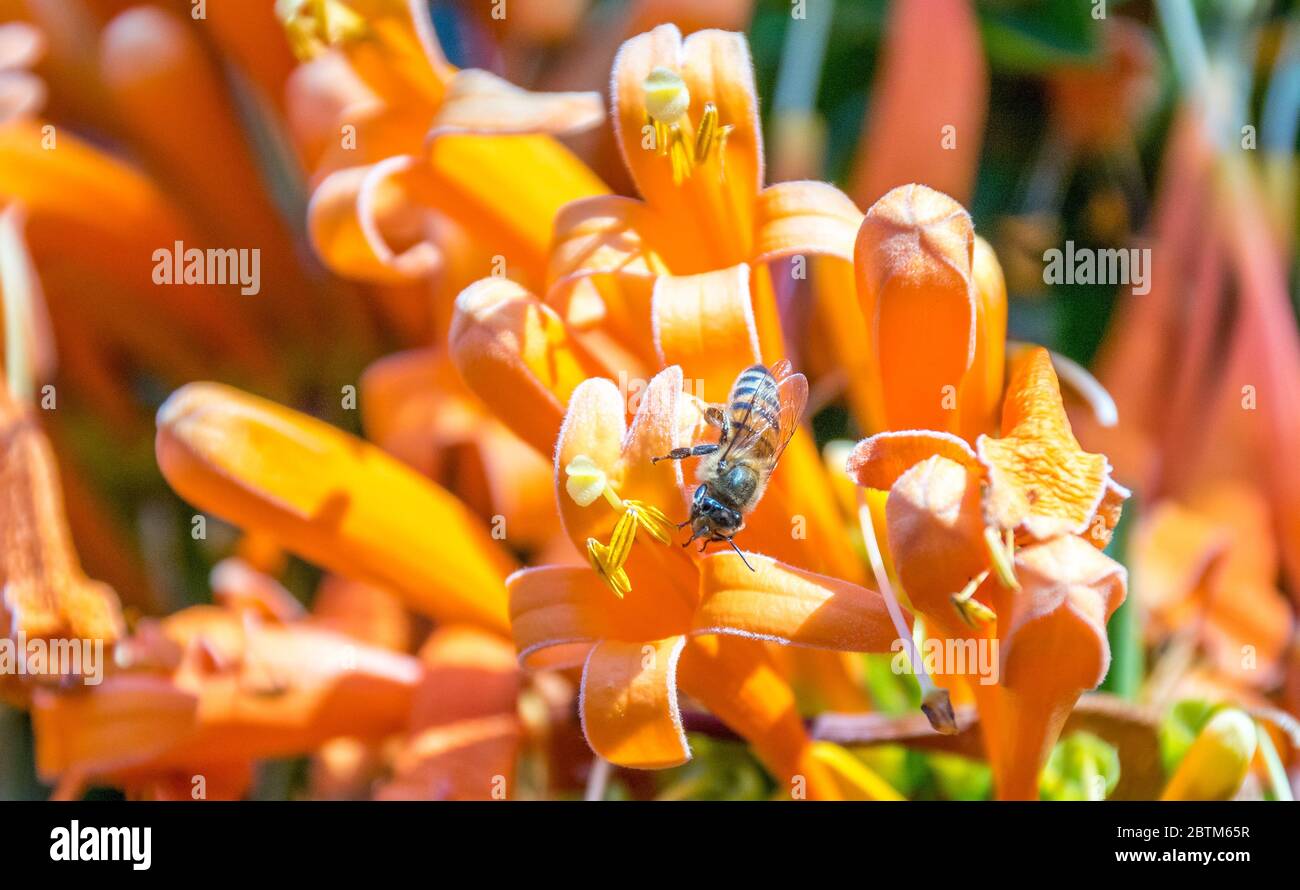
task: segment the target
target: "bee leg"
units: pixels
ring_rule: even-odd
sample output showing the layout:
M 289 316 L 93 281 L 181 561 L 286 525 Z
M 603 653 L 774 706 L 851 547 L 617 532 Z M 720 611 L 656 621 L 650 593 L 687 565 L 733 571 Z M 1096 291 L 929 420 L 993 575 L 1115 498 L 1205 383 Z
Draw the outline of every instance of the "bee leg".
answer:
M 689 447 L 675 448 L 666 455 L 651 458 L 652 463 L 657 463 L 662 460 L 683 460 L 688 458 L 707 455 L 716 452 L 720 446 L 716 443 L 707 443 Z

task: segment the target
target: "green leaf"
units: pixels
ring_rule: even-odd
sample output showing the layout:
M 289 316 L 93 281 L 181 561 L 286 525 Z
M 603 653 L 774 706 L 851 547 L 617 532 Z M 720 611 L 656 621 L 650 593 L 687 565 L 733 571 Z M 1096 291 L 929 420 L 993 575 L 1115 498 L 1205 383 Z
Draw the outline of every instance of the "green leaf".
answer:
M 1175 704 L 1161 725 L 1159 731 L 1161 758 L 1166 775 L 1171 775 L 1179 764 L 1198 735 L 1214 714 L 1220 709 L 1220 705 L 1199 699 L 1186 699 Z
M 1099 22 L 1092 17 L 1093 4 L 1076 0 L 1046 0 L 1046 2 L 1003 2 L 982 4 L 979 9 L 981 31 L 990 62 L 994 69 L 1018 73 L 1037 73 L 1064 65 L 1086 63 L 1096 58 Z
M 1137 699 L 1144 677 L 1144 652 L 1142 643 L 1138 599 L 1140 592 L 1132 587 L 1130 574 L 1130 587 L 1125 601 L 1109 620 L 1107 630 L 1112 659 L 1107 675 L 1101 686 L 1103 690 L 1132 701 Z M 1128 536 L 1133 523 L 1130 517 L 1134 514 L 1135 502 L 1131 499 L 1126 505 L 1106 552 L 1118 562 L 1125 565 Z
M 1096 736 L 1085 732 L 1075 732 L 1057 743 L 1040 777 L 1040 795 L 1046 800 L 1102 800 L 1114 789 L 1120 778 L 1120 761 L 1117 749 Z

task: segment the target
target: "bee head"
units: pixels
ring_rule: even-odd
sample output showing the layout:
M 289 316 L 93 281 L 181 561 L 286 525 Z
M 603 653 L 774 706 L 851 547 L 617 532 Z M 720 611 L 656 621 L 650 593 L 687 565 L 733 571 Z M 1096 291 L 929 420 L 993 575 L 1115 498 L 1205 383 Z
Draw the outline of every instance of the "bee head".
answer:
M 713 495 L 707 485 L 701 485 L 696 490 L 692 503 L 690 518 L 694 538 L 704 537 L 715 534 L 731 536 L 743 529 L 743 517 L 741 513 L 725 505 Z

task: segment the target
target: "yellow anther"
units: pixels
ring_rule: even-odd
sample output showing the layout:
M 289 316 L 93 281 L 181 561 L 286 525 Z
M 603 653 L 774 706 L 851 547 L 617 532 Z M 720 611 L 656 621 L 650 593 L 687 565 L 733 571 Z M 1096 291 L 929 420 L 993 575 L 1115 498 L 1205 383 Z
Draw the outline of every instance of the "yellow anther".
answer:
M 631 550 L 638 526 L 638 516 L 635 509 L 629 508 L 622 513 L 616 523 L 610 538 L 605 556 L 608 569 L 613 570 L 623 569 Z
M 987 606 L 973 598 L 976 591 L 988 577 L 991 571 L 985 570 L 969 581 L 962 591 L 952 596 L 952 601 L 959 615 L 967 625 L 973 628 L 996 619 L 996 613 Z
M 629 499 L 624 502 L 627 506 L 629 513 L 635 513 L 639 527 L 643 529 L 661 544 L 667 545 L 671 543 L 671 536 L 675 526 L 662 511 L 652 505 L 636 500 Z
M 282 23 L 292 50 L 300 60 L 310 60 L 328 48 L 361 38 L 369 32 L 365 18 L 342 0 L 276 0 L 275 13 Z
M 999 535 L 996 528 L 989 526 L 984 529 L 984 539 L 990 558 L 992 570 L 1002 585 L 1010 590 L 1020 590 L 1020 585 L 1016 576 L 1014 566 L 1014 538 L 1010 530 L 1005 538 Z
M 624 568 L 612 566 L 609 558 L 610 550 L 594 538 L 588 538 L 587 543 L 588 558 L 592 567 L 618 597 L 623 599 L 631 588 L 630 580 Z
M 690 92 L 684 81 L 678 73 L 666 67 L 658 66 L 651 70 L 643 83 L 646 111 L 653 121 L 669 126 L 679 121 L 688 111 L 690 104 Z
M 710 151 L 719 135 L 718 128 L 718 111 L 716 105 L 712 102 L 707 102 L 696 133 L 695 155 L 698 162 L 703 163 L 708 159 Z

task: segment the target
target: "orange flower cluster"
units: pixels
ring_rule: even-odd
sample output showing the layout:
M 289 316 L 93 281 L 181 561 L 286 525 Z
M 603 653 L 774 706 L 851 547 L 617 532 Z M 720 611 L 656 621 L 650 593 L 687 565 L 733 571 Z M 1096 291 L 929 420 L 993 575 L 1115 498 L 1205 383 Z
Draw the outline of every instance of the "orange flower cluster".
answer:
M 610 35 L 610 121 L 598 92 L 529 91 L 490 72 L 450 64 L 422 0 L 288 0 L 239 23 L 215 7 L 204 32 L 153 6 L 100 17 L 96 97 L 54 91 L 53 113 L 113 100 L 116 132 L 133 147 L 141 169 L 44 123 L 42 78 L 74 62 L 76 43 L 40 19 L 0 28 L 0 263 L 8 379 L 0 390 L 1 640 L 98 641 L 110 652 L 102 680 L 0 677 L 0 693 L 31 711 L 38 774 L 66 798 L 103 783 L 142 797 L 243 797 L 263 759 L 312 755 L 312 794 L 341 797 L 487 799 L 572 793 L 584 772 L 675 768 L 691 759 L 691 721 L 710 714 L 743 740 L 773 779 L 776 799 L 899 799 L 903 796 L 850 749 L 816 738 L 811 713 L 871 710 L 860 653 L 902 653 L 936 732 L 955 733 L 974 717 L 999 798 L 1038 798 L 1041 776 L 1080 697 L 1104 681 L 1112 658 L 1106 625 L 1127 596 L 1128 571 L 1107 552 L 1129 492 L 1075 436 L 1061 388 L 1095 398 L 1101 386 L 1045 348 L 1007 342 L 1007 285 L 997 256 L 967 212 L 978 142 L 921 162 L 889 132 L 931 128 L 925 78 L 958 79 L 963 90 L 943 96 L 964 131 L 983 128 L 988 85 L 972 9 L 952 1 L 933 35 L 915 3 L 899 5 L 854 188 L 869 210 L 826 181 L 767 182 L 753 61 L 743 34 L 706 27 L 685 34 L 640 2 Z M 118 368 L 125 360 L 171 391 L 155 415 L 154 462 L 176 496 L 239 530 L 240 546 L 210 573 L 211 604 L 155 610 L 141 566 L 115 563 L 114 590 L 86 578 L 74 553 L 52 448 L 35 415 L 35 385 L 61 369 L 83 402 L 132 430 L 143 422 Z M 1135 540 L 1152 644 L 1192 633 L 1222 674 L 1233 674 L 1241 646 L 1257 646 L 1268 670 L 1242 682 L 1275 682 L 1292 627 L 1274 577 L 1295 548 L 1271 545 L 1271 515 L 1256 491 L 1236 480 L 1153 510 Z M 818 448 L 807 421 L 796 427 L 729 552 L 678 547 L 694 487 L 673 453 L 715 440 L 740 372 L 785 361 L 808 365 L 815 409 L 842 393 L 861 441 Z M 218 310 L 197 284 L 159 290 L 135 260 L 166 244 L 259 244 L 275 307 Z M 214 47 L 255 89 L 264 125 L 289 137 L 283 162 L 302 183 L 303 235 L 329 275 L 297 258 L 293 228 L 278 221 L 211 55 Z M 276 341 L 312 318 L 358 356 L 387 338 L 406 347 L 373 362 L 343 397 L 359 407 L 364 438 L 299 408 L 328 347 L 309 341 L 297 361 L 276 362 Z M 1254 719 L 1234 710 L 1211 719 L 1165 796 L 1231 796 L 1256 755 Z M 325 572 L 308 610 L 280 583 L 289 553 Z M 559 137 L 604 136 L 622 163 L 593 168 Z M 551 41 L 567 20 L 522 17 L 513 39 Z M 68 508 L 88 528 L 102 514 L 79 497 L 73 464 Z M 75 294 L 90 282 L 115 299 L 77 304 Z M 807 297 L 813 321 L 792 325 L 789 303 Z M 920 657 L 935 649 L 979 653 L 973 662 Z M 900 173 L 929 163 L 935 189 Z M 937 41 L 943 73 L 928 72 L 927 42 Z M 1065 96 L 1089 86 L 1081 72 L 1059 84 Z M 55 260 L 70 236 L 81 246 L 66 265 Z

